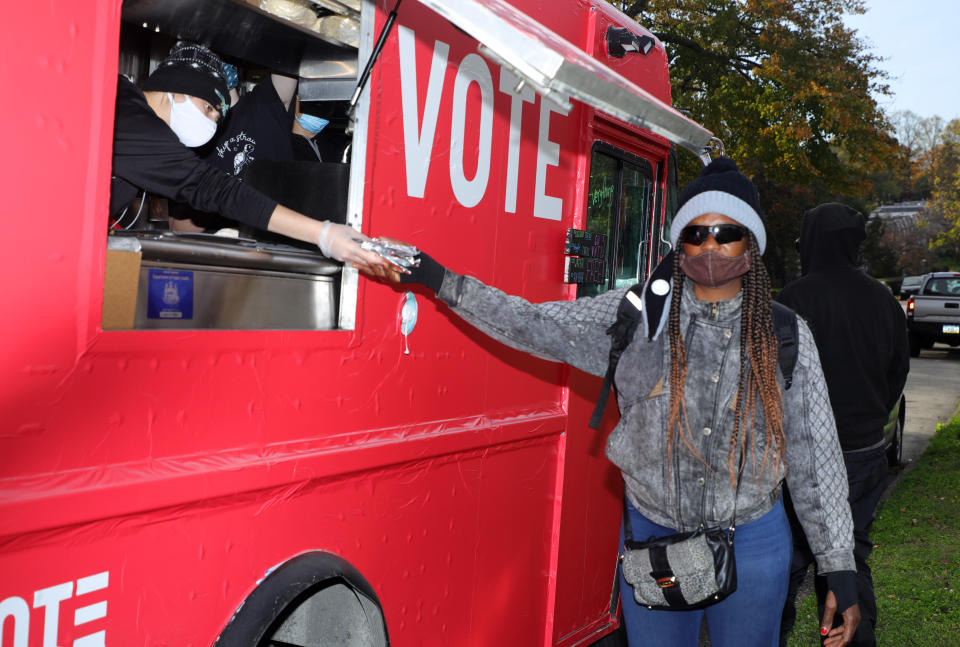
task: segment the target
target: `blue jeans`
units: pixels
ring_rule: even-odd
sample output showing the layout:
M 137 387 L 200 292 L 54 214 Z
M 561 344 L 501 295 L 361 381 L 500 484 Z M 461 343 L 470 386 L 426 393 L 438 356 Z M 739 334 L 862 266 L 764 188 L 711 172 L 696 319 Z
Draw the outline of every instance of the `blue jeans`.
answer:
M 734 541 L 738 586 L 736 591 L 723 601 L 700 610 L 688 611 L 651 610 L 636 603 L 631 586 L 620 576 L 621 603 L 629 647 L 697 647 L 701 620 L 706 617 L 712 647 L 777 647 L 781 614 L 789 581 L 792 544 L 790 528 L 781 498 L 766 515 L 754 521 L 737 527 Z M 657 525 L 644 517 L 627 502 L 635 541 L 672 534 L 674 530 Z M 623 531 L 621 527 L 621 550 L 623 550 Z

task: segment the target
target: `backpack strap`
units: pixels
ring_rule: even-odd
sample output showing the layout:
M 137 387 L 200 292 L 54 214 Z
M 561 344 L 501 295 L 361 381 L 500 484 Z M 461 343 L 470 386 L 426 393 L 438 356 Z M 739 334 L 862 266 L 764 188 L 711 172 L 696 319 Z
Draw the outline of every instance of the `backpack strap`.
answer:
M 616 321 L 606 331 L 612 338 L 607 370 L 589 425 L 592 429 L 599 429 L 605 410 L 610 391 L 614 384 L 615 373 L 620 357 L 633 338 L 638 325 L 643 321 L 649 341 L 654 339 L 663 329 L 670 301 L 673 255 L 672 250 L 661 261 L 652 273 L 645 284 L 635 284 L 624 294 L 618 309 Z
M 778 364 L 784 379 L 784 389 L 788 390 L 792 384 L 793 373 L 798 357 L 798 344 L 799 334 L 796 313 L 788 307 L 774 300 L 772 304 L 772 316 L 774 329 L 778 342 Z
M 614 383 L 614 377 L 619 360 L 623 352 L 629 344 L 641 319 L 642 305 L 641 297 L 643 286 L 639 282 L 629 289 L 621 300 L 618 310 L 616 320 L 605 332 L 612 337 L 607 370 L 605 374 L 600 394 L 597 400 L 589 425 L 592 429 L 599 429 L 605 410 L 610 391 Z

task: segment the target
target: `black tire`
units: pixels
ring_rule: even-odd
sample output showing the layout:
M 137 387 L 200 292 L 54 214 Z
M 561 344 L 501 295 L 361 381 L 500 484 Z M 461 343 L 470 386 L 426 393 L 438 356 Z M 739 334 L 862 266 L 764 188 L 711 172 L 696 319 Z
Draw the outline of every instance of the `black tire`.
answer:
M 368 610 L 356 614 L 363 617 L 363 626 L 358 627 L 361 631 L 369 629 L 369 634 L 377 638 L 363 643 L 389 647 L 389 640 L 380 602 L 371 586 L 358 570 L 337 555 L 321 551 L 312 551 L 299 555 L 272 569 L 240 606 L 217 639 L 213 647 L 273 647 L 275 633 L 284 626 L 285 621 L 312 597 L 336 587 L 347 587 L 351 592 L 351 603 L 355 602 Z
M 914 332 L 909 333 L 909 338 L 910 356 L 915 358 L 920 356 L 921 351 L 923 343 L 921 338 Z

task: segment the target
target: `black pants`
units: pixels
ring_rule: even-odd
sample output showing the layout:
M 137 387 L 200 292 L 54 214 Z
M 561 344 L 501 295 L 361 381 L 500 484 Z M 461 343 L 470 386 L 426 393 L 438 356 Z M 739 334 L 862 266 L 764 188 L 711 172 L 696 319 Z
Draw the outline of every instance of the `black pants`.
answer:
M 857 571 L 857 590 L 861 620 L 850 647 L 874 647 L 876 643 L 874 629 L 877 617 L 877 612 L 871 572 L 867 559 L 873 547 L 869 534 L 880 498 L 888 482 L 888 464 L 884 448 L 843 454 L 848 477 L 849 497 L 854 527 L 854 554 Z M 786 503 L 793 533 L 794 545 L 789 588 L 781 622 L 780 647 L 787 647 L 787 634 L 797 621 L 795 604 L 798 590 L 814 558 L 794 512 L 787 493 Z M 825 577 L 817 576 L 814 583 L 818 604 L 818 619 L 822 618 L 827 590 Z M 818 632 L 818 627 L 801 628 L 804 633 Z M 842 622 L 839 612 L 835 620 L 835 626 Z

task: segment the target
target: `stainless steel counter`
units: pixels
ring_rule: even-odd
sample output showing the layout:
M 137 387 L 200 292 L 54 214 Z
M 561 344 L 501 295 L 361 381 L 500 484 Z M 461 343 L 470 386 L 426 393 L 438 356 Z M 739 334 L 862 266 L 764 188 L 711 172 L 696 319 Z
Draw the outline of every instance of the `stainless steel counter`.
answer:
M 234 239 L 211 235 L 164 233 L 119 233 L 109 236 L 107 249 L 141 254 L 133 329 L 331 329 L 336 326 L 339 282 L 342 266 L 316 253 L 285 245 L 266 244 L 246 239 Z

